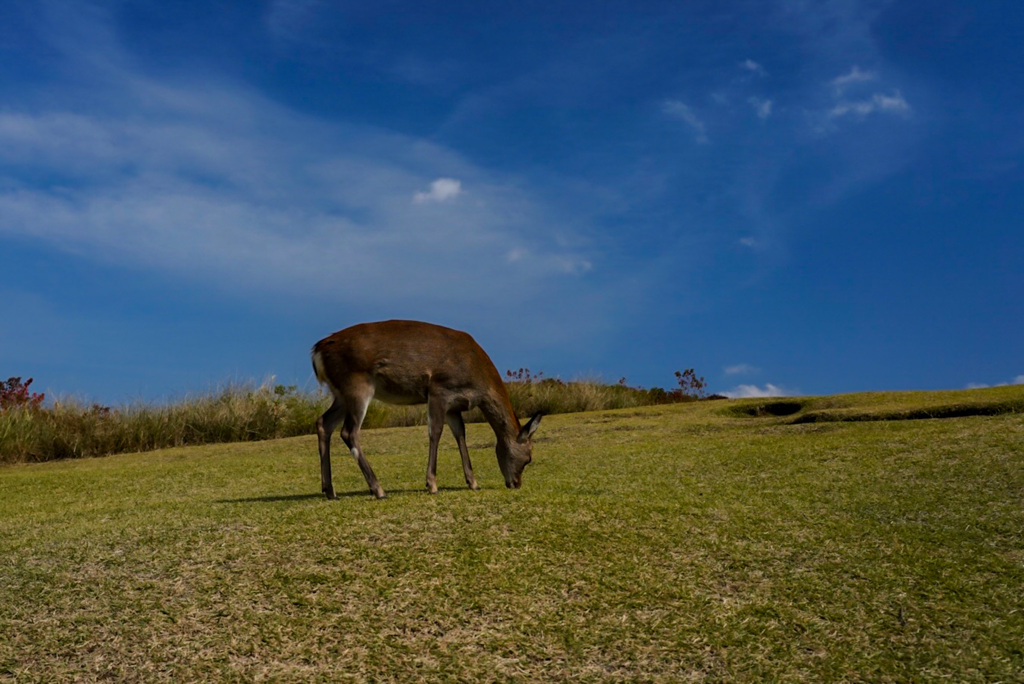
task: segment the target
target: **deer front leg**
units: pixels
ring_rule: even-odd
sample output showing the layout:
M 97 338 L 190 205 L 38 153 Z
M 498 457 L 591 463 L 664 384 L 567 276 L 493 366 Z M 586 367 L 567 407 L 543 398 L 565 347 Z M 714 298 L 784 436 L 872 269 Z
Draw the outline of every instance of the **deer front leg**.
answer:
M 374 472 L 365 457 L 360 447 L 354 446 L 351 450 L 366 480 L 370 490 L 378 500 L 386 498 L 386 494 L 376 478 Z
M 360 391 L 354 391 L 346 399 L 349 410 L 345 415 L 345 423 L 341 429 L 341 438 L 345 440 L 345 444 L 366 480 L 372 494 L 379 499 L 385 499 L 384 489 L 377 480 L 377 476 L 366 457 L 362 452 L 362 448 L 359 444 L 359 430 L 362 426 L 362 419 L 367 418 L 367 409 L 373 396 L 373 390 L 365 388 Z
M 357 463 L 363 475 L 372 494 L 378 499 L 382 499 L 386 498 L 386 494 L 378 481 L 372 468 L 363 453 L 358 440 L 358 433 L 355 433 L 345 441 L 353 457 Z
M 446 414 L 446 421 L 456 440 L 460 454 L 466 483 L 469 488 L 475 491 L 481 489 L 476 481 L 473 473 L 466 440 L 466 433 L 464 420 L 460 411 L 451 411 Z
M 372 468 L 366 458 L 360 445 L 359 435 L 362 416 L 354 417 L 350 415 L 347 419 L 341 434 L 353 457 L 356 461 L 363 475 L 372 494 L 378 499 L 383 499 L 387 496 L 379 483 Z

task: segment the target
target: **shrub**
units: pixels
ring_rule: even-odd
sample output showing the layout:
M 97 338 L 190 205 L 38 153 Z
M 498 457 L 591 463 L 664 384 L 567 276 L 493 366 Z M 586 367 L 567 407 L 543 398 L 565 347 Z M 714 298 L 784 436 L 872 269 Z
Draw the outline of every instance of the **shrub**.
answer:
M 165 406 L 131 405 L 114 409 L 96 404 L 85 406 L 71 400 L 58 400 L 49 408 L 43 409 L 23 402 L 0 413 L 0 462 L 39 461 L 104 455 L 114 453 L 218 442 L 259 440 L 308 434 L 313 431 L 316 418 L 324 409 L 323 397 L 297 393 L 294 388 L 229 386 L 218 392 L 191 398 Z
M 43 393 L 30 393 L 28 387 L 34 381 L 32 377 L 23 383 L 20 377 L 10 377 L 9 379 L 0 383 L 0 411 L 6 410 L 16 407 L 27 407 L 31 409 L 40 408 L 45 396 Z
M 681 372 L 676 370 L 675 374 L 680 392 L 684 395 L 695 398 L 700 399 L 706 398 L 706 392 L 707 384 L 703 376 L 698 377 L 692 367 Z

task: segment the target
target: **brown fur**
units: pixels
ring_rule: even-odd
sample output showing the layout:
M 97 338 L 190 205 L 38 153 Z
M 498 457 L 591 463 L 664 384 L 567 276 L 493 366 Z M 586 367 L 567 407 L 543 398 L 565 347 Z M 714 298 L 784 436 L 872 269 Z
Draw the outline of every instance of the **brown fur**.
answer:
M 467 484 L 477 490 L 466 445 L 462 412 L 479 407 L 496 434 L 498 462 L 509 488 L 520 487 L 522 470 L 532 457 L 531 437 L 540 421 L 539 413 L 523 428 L 515 415 L 503 382 L 492 361 L 471 336 L 463 332 L 423 322 L 395 320 L 351 326 L 317 342 L 311 353 L 318 380 L 328 386 L 335 401 L 317 422 L 323 491 L 332 499 L 334 495 L 330 472 L 330 435 L 341 424 L 341 436 L 357 460 L 371 490 L 379 499 L 385 495 L 359 446 L 359 430 L 371 397 L 393 404 L 428 404 L 430 443 L 427 473 L 427 489 L 436 493 L 436 469 L 437 447 L 443 425 L 448 424 L 458 444 Z

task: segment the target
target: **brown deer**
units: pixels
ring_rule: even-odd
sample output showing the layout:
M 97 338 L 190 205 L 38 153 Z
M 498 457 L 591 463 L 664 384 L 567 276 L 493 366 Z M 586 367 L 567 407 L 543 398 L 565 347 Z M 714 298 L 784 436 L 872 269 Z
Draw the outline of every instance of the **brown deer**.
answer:
M 437 493 L 436 466 L 439 441 L 445 422 L 454 434 L 461 457 L 466 483 L 473 490 L 480 489 L 474 477 L 467 447 L 462 412 L 479 407 L 497 437 L 496 454 L 507 488 L 520 488 L 523 470 L 533 457 L 531 439 L 541 420 L 539 412 L 522 427 L 512 408 L 507 390 L 491 359 L 469 334 L 424 322 L 393 320 L 352 326 L 318 341 L 312 350 L 312 363 L 318 381 L 327 386 L 334 398 L 332 405 L 317 421 L 322 490 L 330 500 L 336 498 L 331 476 L 330 443 L 332 432 L 341 425 L 341 436 L 358 464 L 372 493 L 379 499 L 386 496 L 360 446 L 360 428 L 372 397 L 396 405 L 428 404 L 429 453 L 425 485 L 430 493 Z

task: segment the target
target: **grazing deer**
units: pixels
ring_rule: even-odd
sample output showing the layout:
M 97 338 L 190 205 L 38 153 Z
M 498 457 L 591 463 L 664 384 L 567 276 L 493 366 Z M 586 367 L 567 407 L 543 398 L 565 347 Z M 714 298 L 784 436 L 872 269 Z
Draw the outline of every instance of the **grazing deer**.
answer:
M 312 350 L 312 363 L 318 381 L 327 386 L 334 398 L 331 407 L 316 421 L 323 493 L 330 499 L 336 498 L 331 476 L 330 453 L 331 434 L 340 425 L 342 438 L 361 469 L 371 492 L 378 498 L 386 497 L 359 444 L 360 428 L 372 397 L 396 405 L 428 404 L 429 453 L 425 485 L 430 493 L 437 493 L 436 468 L 438 445 L 445 422 L 456 438 L 466 482 L 470 489 L 478 490 L 469 457 L 462 412 L 479 407 L 496 435 L 496 457 L 508 488 L 520 488 L 523 469 L 532 459 L 531 439 L 541 420 L 539 412 L 522 427 L 512 408 L 507 390 L 491 359 L 469 334 L 424 322 L 393 320 L 352 326 L 318 341 Z

